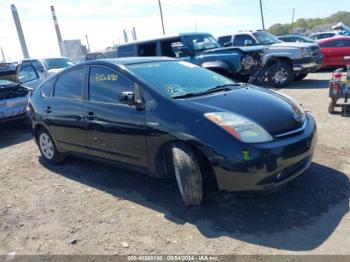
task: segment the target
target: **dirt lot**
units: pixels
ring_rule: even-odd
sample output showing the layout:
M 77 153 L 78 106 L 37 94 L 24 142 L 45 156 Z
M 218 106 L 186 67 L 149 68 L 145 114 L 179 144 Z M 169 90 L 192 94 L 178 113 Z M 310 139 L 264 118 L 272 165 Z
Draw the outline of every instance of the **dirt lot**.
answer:
M 18 122 L 0 126 L 0 254 L 14 253 L 21 254 L 216 254 L 350 254 L 350 222 L 349 207 L 350 185 L 350 118 L 327 114 L 328 96 L 327 81 L 330 77 L 330 73 L 324 72 L 310 75 L 305 81 L 295 83 L 291 86 L 280 91 L 293 97 L 303 104 L 304 108 L 315 116 L 319 127 L 318 145 L 313 164 L 305 175 L 295 180 L 284 189 L 269 196 L 254 198 L 238 198 L 229 194 L 212 193 L 201 207 L 184 210 L 175 184 L 88 161 L 70 158 L 61 165 L 57 166 L 48 165 L 44 163 L 25 123 Z

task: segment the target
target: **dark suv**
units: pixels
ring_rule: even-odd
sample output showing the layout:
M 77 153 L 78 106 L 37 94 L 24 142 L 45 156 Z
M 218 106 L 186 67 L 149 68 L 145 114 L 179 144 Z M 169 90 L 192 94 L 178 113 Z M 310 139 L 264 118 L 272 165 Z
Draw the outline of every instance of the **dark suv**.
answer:
M 238 47 L 222 48 L 215 38 L 211 35 L 207 33 L 183 33 L 176 36 L 166 37 L 145 41 L 140 41 L 116 46 L 118 57 L 145 56 L 164 56 L 177 58 L 200 66 L 230 77 L 238 79 L 247 79 L 249 75 L 249 69 L 256 64 L 265 47 L 260 46 L 248 47 Z

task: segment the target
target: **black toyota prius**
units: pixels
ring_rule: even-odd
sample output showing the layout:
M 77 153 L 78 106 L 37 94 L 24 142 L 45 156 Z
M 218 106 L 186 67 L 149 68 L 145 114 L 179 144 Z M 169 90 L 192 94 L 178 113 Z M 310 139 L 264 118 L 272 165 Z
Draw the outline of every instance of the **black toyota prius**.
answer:
M 32 123 L 33 133 L 44 160 L 55 164 L 64 160 L 66 156 L 75 156 L 98 160 L 141 173 L 164 178 L 175 177 L 185 205 L 200 205 L 207 184 L 213 186 L 220 190 L 227 191 L 256 193 L 273 191 L 300 175 L 308 168 L 311 162 L 316 141 L 316 125 L 314 119 L 290 98 L 275 92 L 247 84 L 237 83 L 218 74 L 189 63 L 173 59 L 156 57 L 140 58 L 136 57 L 85 62 L 71 67 L 59 73 L 45 82 L 31 94 L 27 110 Z

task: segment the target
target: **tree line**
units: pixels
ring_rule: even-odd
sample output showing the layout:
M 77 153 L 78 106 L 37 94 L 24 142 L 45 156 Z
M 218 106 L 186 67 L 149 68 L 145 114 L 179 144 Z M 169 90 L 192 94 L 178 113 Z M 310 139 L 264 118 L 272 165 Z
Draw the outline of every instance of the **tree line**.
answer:
M 312 18 L 308 19 L 300 18 L 296 20 L 293 24 L 293 28 L 303 28 L 308 29 L 310 30 L 316 26 L 326 25 L 331 24 L 335 24 L 339 22 L 343 22 L 344 24 L 349 26 L 350 24 L 350 12 L 340 11 L 334 14 L 333 14 L 328 17 L 324 18 Z M 278 35 L 289 34 L 292 28 L 291 23 L 287 23 L 283 24 L 279 23 L 276 23 L 269 27 L 268 30 L 271 34 Z

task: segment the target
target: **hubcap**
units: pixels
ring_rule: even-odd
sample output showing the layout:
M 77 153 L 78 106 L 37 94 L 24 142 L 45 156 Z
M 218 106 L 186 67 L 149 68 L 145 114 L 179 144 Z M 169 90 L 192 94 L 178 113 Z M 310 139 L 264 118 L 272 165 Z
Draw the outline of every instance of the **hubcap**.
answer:
M 288 72 L 283 68 L 281 68 L 277 70 L 273 77 L 273 80 L 277 83 L 281 83 L 285 82 L 288 78 Z
M 42 133 L 39 138 L 39 142 L 41 151 L 44 156 L 48 159 L 52 159 L 54 155 L 54 151 L 53 146 L 51 139 L 46 133 Z

